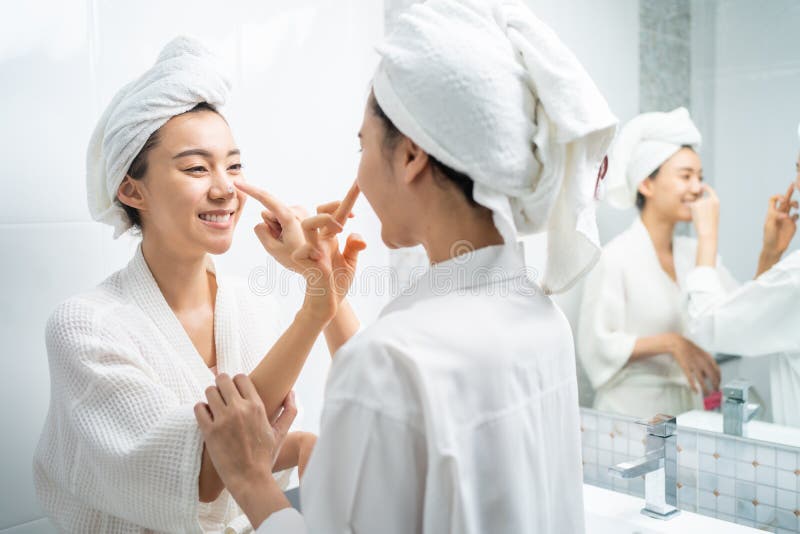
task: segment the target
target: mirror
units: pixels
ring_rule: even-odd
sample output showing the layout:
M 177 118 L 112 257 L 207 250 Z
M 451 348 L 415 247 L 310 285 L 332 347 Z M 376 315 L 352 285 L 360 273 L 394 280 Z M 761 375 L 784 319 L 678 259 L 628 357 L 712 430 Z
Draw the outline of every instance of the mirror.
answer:
M 578 356 L 581 406 L 641 418 L 660 412 L 676 414 L 680 425 L 711 431 L 739 433 L 758 439 L 800 446 L 800 275 L 800 235 L 791 239 L 795 223 L 783 216 L 773 235 L 765 236 L 765 224 L 772 195 L 780 195 L 777 207 L 785 206 L 789 186 L 796 182 L 793 200 L 800 198 L 800 142 L 798 138 L 800 69 L 796 56 L 796 29 L 800 23 L 800 6 L 787 0 L 756 5 L 744 2 L 639 2 L 638 69 L 627 73 L 629 84 L 638 89 L 639 110 L 620 118 L 622 127 L 639 113 L 686 108 L 703 141 L 699 144 L 676 122 L 648 123 L 649 132 L 619 158 L 629 157 L 626 176 L 639 172 L 640 207 L 613 208 L 611 185 L 597 211 L 605 257 L 581 287 L 557 299 L 574 327 Z M 716 239 L 699 234 L 695 221 L 714 221 L 689 204 L 710 195 L 702 184 L 710 186 L 720 201 Z M 664 155 L 641 154 L 655 146 L 642 143 L 669 138 L 677 150 Z M 706 394 L 691 392 L 688 376 L 702 377 L 704 368 L 708 377 Z M 712 260 L 712 267 L 696 270 L 700 250 Z M 719 370 L 719 387 L 713 392 L 714 365 L 707 358 L 713 357 Z M 718 258 L 707 245 L 714 241 Z M 774 252 L 783 246 L 780 263 Z M 649 166 L 636 164 L 650 157 Z M 785 242 L 773 247 L 776 238 Z

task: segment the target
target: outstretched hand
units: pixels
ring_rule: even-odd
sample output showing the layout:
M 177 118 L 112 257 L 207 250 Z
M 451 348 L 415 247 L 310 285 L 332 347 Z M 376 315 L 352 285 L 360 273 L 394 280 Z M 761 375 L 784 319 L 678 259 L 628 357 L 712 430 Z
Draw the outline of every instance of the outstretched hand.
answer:
M 790 211 L 798 208 L 798 202 L 792 200 L 795 186 L 792 182 L 784 195 L 775 195 L 770 198 L 768 211 L 764 226 L 763 250 L 779 258 L 787 249 L 797 230 L 798 213 Z

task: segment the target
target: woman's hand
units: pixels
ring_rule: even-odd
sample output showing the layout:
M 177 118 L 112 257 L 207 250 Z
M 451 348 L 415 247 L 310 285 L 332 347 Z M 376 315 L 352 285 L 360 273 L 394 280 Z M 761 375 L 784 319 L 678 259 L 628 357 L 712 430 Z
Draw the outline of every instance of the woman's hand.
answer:
M 366 248 L 366 244 L 358 234 L 352 234 L 348 236 L 343 250 L 340 252 L 337 234 L 323 228 L 319 235 L 319 246 L 326 248 L 331 257 L 334 286 L 338 302 L 343 300 L 354 281 L 357 265 L 358 254 Z M 336 221 L 343 225 L 348 217 L 353 216 L 351 211 L 360 193 L 358 186 L 354 183 L 342 201 L 334 201 L 317 207 L 318 216 L 330 215 Z
M 712 239 L 716 241 L 718 233 L 720 204 L 718 196 L 712 187 L 707 184 L 702 184 L 703 195 L 697 200 L 691 203 L 690 207 L 692 215 L 692 220 L 699 240 L 706 239 Z
M 283 264 L 301 274 L 306 280 L 306 296 L 304 307 L 312 319 L 326 324 L 336 315 L 338 299 L 334 281 L 331 249 L 320 244 L 320 231 L 325 229 L 325 235 L 340 233 L 344 227 L 329 214 L 323 214 L 301 220 L 297 213 L 286 206 L 266 191 L 242 182 L 237 182 L 236 186 L 244 192 L 261 202 L 266 209 L 266 213 L 262 213 L 263 222 L 255 226 L 254 231 L 266 250 Z
M 770 198 L 768 211 L 764 226 L 762 254 L 773 257 L 778 261 L 788 247 L 797 230 L 798 213 L 791 214 L 791 209 L 798 209 L 798 202 L 792 200 L 794 189 L 794 182 L 789 187 L 785 195 L 775 195 Z
M 289 207 L 266 191 L 245 182 L 235 182 L 236 187 L 248 195 L 258 200 L 264 208 L 261 213 L 263 222 L 254 227 L 254 231 L 267 252 L 286 268 L 295 272 L 302 274 L 302 267 L 292 259 L 292 254 L 305 243 L 301 222 L 308 214 L 300 207 Z
M 686 376 L 692 391 L 698 392 L 698 383 L 704 395 L 708 395 L 712 391 L 718 391 L 720 383 L 720 370 L 718 365 L 711 355 L 686 338 L 678 334 L 672 334 L 670 341 L 671 348 L 670 352 Z M 708 382 L 711 382 L 712 390 L 708 389 Z
M 279 508 L 289 505 L 276 485 L 271 473 L 274 463 L 297 412 L 293 392 L 288 395 L 279 414 L 272 421 L 268 421 L 263 403 L 254 385 L 246 375 L 238 375 L 232 379 L 227 374 L 219 374 L 216 379 L 216 386 L 209 387 L 206 391 L 207 403 L 198 403 L 194 409 L 196 418 L 205 441 L 205 446 L 220 478 L 237 502 L 247 514 L 252 524 L 257 526 L 269 515 Z
M 692 219 L 697 235 L 696 266 L 702 266 L 715 267 L 717 258 L 719 214 L 719 200 L 714 190 L 708 184 L 702 184 L 703 196 L 691 204 Z

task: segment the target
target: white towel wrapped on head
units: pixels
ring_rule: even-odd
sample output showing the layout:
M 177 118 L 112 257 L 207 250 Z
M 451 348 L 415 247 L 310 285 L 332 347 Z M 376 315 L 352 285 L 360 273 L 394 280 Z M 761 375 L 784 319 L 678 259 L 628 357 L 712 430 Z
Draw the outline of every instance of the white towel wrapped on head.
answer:
M 230 82 L 217 60 L 199 41 L 186 37 L 178 37 L 165 46 L 153 67 L 137 79 L 123 87 L 114 97 L 95 127 L 87 152 L 87 192 L 89 209 L 93 219 L 115 227 L 114 239 L 118 237 L 131 227 L 131 223 L 122 207 L 116 201 L 117 191 L 134 159 L 150 136 L 172 117 L 188 111 L 200 103 L 205 102 L 216 108 L 225 104 L 230 90 Z
M 548 260 L 543 285 L 548 292 L 565 291 L 594 264 L 600 252 L 593 198 L 599 165 L 613 137 L 617 121 L 608 108 L 607 103 L 577 59 L 549 27 L 536 18 L 525 5 L 516 0 L 431 0 L 413 6 L 399 18 L 395 29 L 379 50 L 382 59 L 374 79 L 374 94 L 379 105 L 400 131 L 438 160 L 474 180 L 474 200 L 493 211 L 495 224 L 507 243 L 515 242 L 519 234 L 548 231 Z
M 655 112 L 640 114 L 625 125 L 621 130 L 611 149 L 609 157 L 609 167 L 606 179 L 606 199 L 614 208 L 625 209 L 634 206 L 639 184 L 684 146 L 690 146 L 697 150 L 701 143 L 701 135 L 685 108 L 680 107 L 670 112 Z

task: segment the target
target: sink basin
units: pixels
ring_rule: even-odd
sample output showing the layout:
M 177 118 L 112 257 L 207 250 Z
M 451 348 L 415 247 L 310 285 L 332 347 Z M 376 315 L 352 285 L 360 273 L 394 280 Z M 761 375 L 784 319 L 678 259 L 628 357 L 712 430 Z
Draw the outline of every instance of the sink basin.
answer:
M 755 420 L 744 424 L 744 435 L 749 438 L 796 447 L 800 447 L 800 428 L 794 428 Z M 698 410 L 694 410 L 679 415 L 676 423 L 680 426 L 718 433 L 723 433 L 723 417 L 721 413 Z
M 666 521 L 652 518 L 639 513 L 645 504 L 643 499 L 585 484 L 583 487 L 586 529 L 586 534 L 631 534 L 690 533 L 707 534 L 713 532 L 723 532 L 727 534 L 761 533 L 762 531 L 690 512 L 682 511 L 678 516 Z

